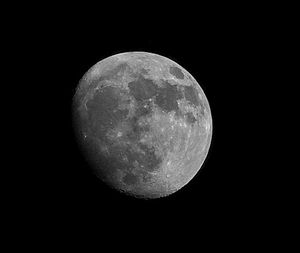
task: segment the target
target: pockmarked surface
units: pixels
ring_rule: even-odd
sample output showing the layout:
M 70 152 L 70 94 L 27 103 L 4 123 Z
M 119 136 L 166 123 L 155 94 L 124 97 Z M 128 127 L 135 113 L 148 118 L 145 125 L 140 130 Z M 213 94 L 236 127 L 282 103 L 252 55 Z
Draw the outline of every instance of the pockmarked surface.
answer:
M 97 176 L 114 188 L 137 197 L 150 198 L 156 198 L 169 195 L 186 185 L 197 173 L 203 164 L 209 148 L 212 130 L 209 105 L 202 89 L 196 81 L 188 72 L 175 62 L 160 55 L 142 52 L 131 52 L 112 56 L 103 60 L 91 68 L 84 76 L 78 86 L 74 98 L 74 124 L 81 147 Z

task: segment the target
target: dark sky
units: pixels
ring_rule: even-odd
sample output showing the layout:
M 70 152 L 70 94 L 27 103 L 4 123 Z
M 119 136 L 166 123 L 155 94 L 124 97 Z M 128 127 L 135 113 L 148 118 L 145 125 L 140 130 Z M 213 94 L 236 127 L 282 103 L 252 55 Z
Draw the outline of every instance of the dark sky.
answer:
M 47 22 L 39 28 L 35 21 L 36 29 L 26 30 L 19 36 L 25 39 L 20 50 L 33 62 L 30 77 L 36 81 L 33 87 L 34 100 L 31 100 L 31 113 L 35 123 L 31 128 L 37 142 L 31 149 L 35 156 L 32 166 L 35 172 L 33 176 L 32 195 L 35 203 L 41 202 L 40 208 L 46 211 L 55 220 L 67 221 L 71 223 L 77 219 L 97 219 L 104 223 L 121 224 L 135 227 L 166 223 L 170 226 L 175 223 L 200 225 L 203 220 L 212 219 L 216 222 L 221 221 L 228 223 L 230 219 L 248 214 L 252 208 L 252 204 L 257 195 L 257 186 L 259 182 L 253 180 L 257 175 L 260 164 L 253 165 L 252 157 L 258 155 L 254 151 L 257 124 L 253 121 L 253 116 L 259 114 L 254 93 L 259 89 L 255 81 L 258 72 L 257 65 L 257 40 L 250 35 L 252 31 L 246 23 L 241 24 L 235 21 L 209 20 L 203 24 L 195 17 L 188 24 L 178 23 L 174 27 L 167 18 L 157 23 L 153 22 L 129 24 L 125 21 L 107 24 L 105 20 L 101 24 L 92 26 L 88 23 L 81 23 L 79 17 L 74 23 L 65 19 Z M 159 54 L 175 61 L 191 73 L 201 86 L 209 102 L 213 120 L 213 135 L 210 150 L 202 169 L 189 184 L 176 193 L 166 198 L 148 201 L 136 199 L 120 194 L 104 185 L 91 173 L 76 143 L 73 133 L 71 117 L 72 107 L 72 98 L 79 80 L 92 65 L 109 56 L 128 51 L 144 51 Z M 30 144 L 32 134 L 27 136 Z M 24 123 L 28 122 L 24 115 Z
M 247 133 L 242 130 L 245 124 L 246 110 L 240 104 L 243 95 L 246 91 L 245 86 L 245 76 L 241 75 L 240 58 L 248 56 L 249 52 L 244 52 L 239 43 L 241 39 L 230 33 L 222 30 L 219 32 L 199 31 L 181 36 L 177 36 L 158 33 L 146 34 L 120 32 L 112 35 L 101 32 L 82 36 L 79 32 L 66 30 L 66 35 L 63 30 L 53 42 L 54 47 L 50 48 L 49 55 L 54 54 L 55 59 L 50 58 L 54 67 L 50 69 L 51 74 L 58 77 L 52 85 L 50 91 L 53 96 L 50 109 L 54 111 L 49 119 L 54 129 L 50 134 L 50 139 L 52 151 L 49 158 L 55 156 L 55 167 L 50 170 L 58 184 L 58 188 L 54 187 L 53 193 L 58 196 L 57 202 L 71 209 L 100 209 L 106 213 L 115 212 L 124 205 L 129 208 L 123 212 L 136 212 L 140 208 L 141 212 L 155 212 L 156 207 L 160 206 L 172 215 L 180 210 L 187 214 L 189 208 L 192 213 L 207 208 L 216 213 L 219 208 L 232 205 L 236 207 L 243 197 L 244 184 L 248 183 L 244 173 L 247 168 L 247 161 L 241 158 L 241 153 L 244 158 L 241 140 L 248 140 Z M 156 53 L 174 60 L 189 71 L 199 83 L 203 89 L 209 101 L 213 119 L 213 137 L 210 150 L 206 161 L 202 169 L 194 179 L 185 187 L 177 193 L 165 199 L 146 201 L 132 199 L 115 192 L 100 183 L 88 170 L 84 160 L 77 147 L 74 138 L 71 125 L 71 100 L 77 84 L 84 73 L 94 64 L 100 60 L 114 54 L 128 51 L 143 51 Z

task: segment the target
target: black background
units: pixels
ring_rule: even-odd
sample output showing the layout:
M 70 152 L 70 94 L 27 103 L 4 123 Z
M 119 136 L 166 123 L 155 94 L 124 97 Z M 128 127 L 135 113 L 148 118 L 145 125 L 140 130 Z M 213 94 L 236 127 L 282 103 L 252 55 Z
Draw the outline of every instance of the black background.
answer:
M 55 196 L 54 204 L 76 212 L 89 211 L 119 216 L 119 210 L 122 210 L 122 216 L 126 215 L 140 217 L 147 216 L 154 217 L 163 215 L 166 211 L 168 219 L 181 213 L 213 212 L 218 216 L 221 208 L 223 214 L 228 209 L 236 213 L 239 203 L 245 204 L 247 178 L 248 162 L 244 159 L 247 148 L 243 144 L 249 136 L 245 136 L 245 118 L 246 110 L 244 101 L 247 90 L 243 87 L 247 81 L 241 73 L 241 58 L 248 55 L 240 44 L 242 39 L 228 31 L 206 31 L 202 33 L 201 29 L 193 34 L 189 34 L 179 37 L 154 32 L 151 36 L 146 30 L 145 34 L 129 35 L 125 32 L 94 35 L 90 38 L 77 35 L 77 31 L 65 34 L 61 31 L 54 40 L 54 47 L 50 49 L 50 56 L 53 52 L 56 58 L 51 60 L 52 64 L 51 75 L 57 76 L 48 97 L 52 100 L 48 106 L 51 112 L 48 124 L 54 127 L 47 134 L 50 140 L 49 160 L 55 161 L 48 170 L 55 180 L 49 190 L 51 195 Z M 154 200 L 140 200 L 122 195 L 108 188 L 92 175 L 77 145 L 73 133 L 71 117 L 71 104 L 75 89 L 80 79 L 88 69 L 100 60 L 114 54 L 129 51 L 144 51 L 159 54 L 169 58 L 177 62 L 191 73 L 199 83 L 207 96 L 211 109 L 213 121 L 213 136 L 209 153 L 201 170 L 189 184 L 176 193 L 166 198 Z
M 258 57 L 265 45 L 262 40 L 264 31 L 259 32 L 248 19 L 242 19 L 243 13 L 233 17 L 212 13 L 203 17 L 203 12 L 197 10 L 184 15 L 168 15 L 155 13 L 149 14 L 136 12 L 132 10 L 131 14 L 119 16 L 116 12 L 104 15 L 103 11 L 96 16 L 82 17 L 78 15 L 70 16 L 64 12 L 54 15 L 48 15 L 45 21 L 42 13 L 16 36 L 23 39 L 18 48 L 30 61 L 30 80 L 34 80 L 30 86 L 30 112 L 21 116 L 24 123 L 31 122 L 27 136 L 30 147 L 24 150 L 33 170 L 29 186 L 30 192 L 25 198 L 24 206 L 30 210 L 32 216 L 39 217 L 41 221 L 69 231 L 83 225 L 90 228 L 86 229 L 105 231 L 106 235 L 125 235 L 133 231 L 141 236 L 153 231 L 153 236 L 160 236 L 175 232 L 180 228 L 181 233 L 206 226 L 213 230 L 215 226 L 224 233 L 232 226 L 238 228 L 255 221 L 255 215 L 260 209 L 260 205 L 263 201 L 260 195 L 259 163 L 254 164 L 253 157 L 259 157 L 256 139 L 256 125 L 253 121 L 254 111 L 257 119 L 262 111 L 257 109 L 259 99 L 252 90 L 262 89 L 257 83 L 262 59 Z M 72 100 L 78 83 L 87 70 L 100 60 L 115 54 L 129 51 L 144 51 L 158 54 L 174 60 L 192 74 L 202 88 L 209 102 L 213 121 L 213 134 L 209 152 L 201 169 L 188 185 L 168 197 L 152 200 L 136 199 L 119 193 L 106 186 L 93 175 L 78 147 L 73 133 L 72 120 Z

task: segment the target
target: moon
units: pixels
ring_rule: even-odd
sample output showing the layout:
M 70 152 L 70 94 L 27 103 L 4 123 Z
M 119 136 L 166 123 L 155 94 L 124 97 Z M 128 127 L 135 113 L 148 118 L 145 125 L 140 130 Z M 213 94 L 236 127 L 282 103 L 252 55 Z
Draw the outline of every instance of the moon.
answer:
M 88 70 L 79 82 L 73 100 L 73 123 L 76 137 L 80 147 L 90 167 L 96 176 L 103 182 L 120 192 L 139 198 L 158 198 L 167 196 L 174 193 L 189 183 L 195 176 L 202 166 L 207 156 L 212 138 L 212 119 L 209 104 L 203 90 L 193 76 L 175 61 L 160 55 L 146 52 L 127 52 L 108 57 L 97 63 Z

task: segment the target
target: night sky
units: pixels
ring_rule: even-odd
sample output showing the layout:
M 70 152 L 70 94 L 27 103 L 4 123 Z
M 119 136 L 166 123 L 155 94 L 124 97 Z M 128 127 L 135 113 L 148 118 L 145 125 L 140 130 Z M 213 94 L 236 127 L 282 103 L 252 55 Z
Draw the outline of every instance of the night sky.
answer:
M 38 70 L 38 76 L 29 76 L 38 81 L 34 88 L 35 98 L 30 101 L 35 123 L 31 129 L 34 134 L 28 135 L 28 144 L 34 136 L 39 142 L 30 149 L 31 157 L 35 157 L 32 166 L 36 171 L 33 176 L 32 193 L 33 202 L 48 214 L 50 220 L 73 222 L 86 219 L 97 220 L 105 227 L 121 224 L 138 229 L 145 226 L 171 226 L 192 224 L 199 227 L 204 220 L 225 221 L 228 226 L 231 219 L 250 212 L 256 188 L 252 180 L 259 167 L 253 167 L 251 157 L 255 156 L 254 148 L 255 134 L 251 131 L 258 126 L 252 122 L 257 113 L 253 90 L 258 89 L 253 81 L 252 74 L 256 72 L 253 64 L 256 52 L 246 26 L 240 25 L 235 21 L 227 22 L 209 20 L 202 24 L 195 15 L 188 24 L 173 26 L 167 19 L 158 24 L 150 22 L 144 25 L 129 25 L 126 21 L 102 25 L 91 27 L 77 19 L 74 23 L 65 21 L 47 22 L 41 30 L 35 29 L 32 33 L 35 39 L 25 42 L 24 51 L 29 59 L 32 54 L 36 56 L 31 73 Z M 152 200 L 136 199 L 120 193 L 106 186 L 93 175 L 77 144 L 72 127 L 72 99 L 79 81 L 89 68 L 99 61 L 112 55 L 130 51 L 143 51 L 162 55 L 176 62 L 184 68 L 198 81 L 208 100 L 212 114 L 213 126 L 213 134 L 209 152 L 201 169 L 191 182 L 176 193 L 164 198 Z M 25 112 L 22 122 L 28 123 Z M 24 39 L 31 33 L 24 32 Z
M 236 205 L 243 196 L 239 189 L 243 184 L 243 167 L 246 161 L 241 162 L 240 155 L 241 151 L 239 138 L 243 139 L 245 134 L 240 129 L 241 125 L 245 124 L 243 110 L 239 105 L 244 89 L 241 78 L 237 62 L 239 61 L 234 42 L 224 40 L 224 37 L 231 37 L 226 33 L 216 34 L 206 33 L 201 36 L 201 31 L 198 36 L 174 38 L 166 36 L 160 39 L 160 34 L 149 36 L 140 36 L 134 37 L 128 36 L 124 39 L 116 34 L 112 38 L 109 36 L 93 35 L 88 41 L 85 37 L 72 35 L 63 40 L 56 41 L 56 46 L 59 51 L 57 59 L 58 63 L 52 71 L 58 72 L 59 78 L 53 91 L 54 114 L 50 116 L 55 128 L 55 134 L 51 135 L 56 142 L 52 144 L 56 154 L 55 167 L 51 171 L 59 187 L 52 190 L 58 195 L 58 201 L 67 208 L 100 210 L 110 214 L 112 212 L 117 214 L 120 208 L 124 212 L 137 212 L 137 208 L 141 208 L 141 212 L 147 212 L 153 208 L 160 206 L 173 214 L 181 210 L 186 213 L 188 208 L 193 212 L 207 208 L 214 212 L 229 205 Z M 159 54 L 174 60 L 191 73 L 201 86 L 206 95 L 210 105 L 213 121 L 213 135 L 210 150 L 201 170 L 189 184 L 176 193 L 166 198 L 147 201 L 134 199 L 121 194 L 109 188 L 98 180 L 89 170 L 85 160 L 80 151 L 73 136 L 71 116 L 71 101 L 77 84 L 85 72 L 98 61 L 114 54 L 128 51 L 144 51 Z M 127 207 L 124 211 L 123 205 Z

